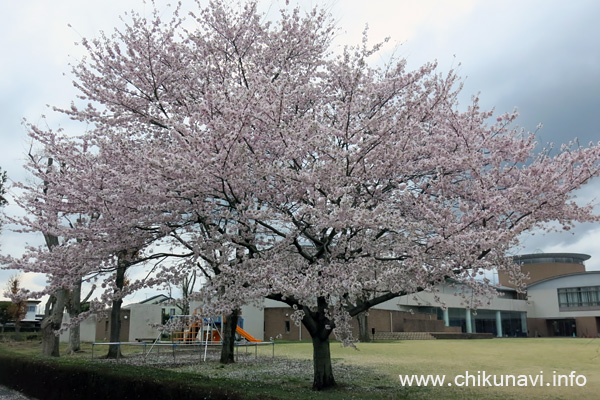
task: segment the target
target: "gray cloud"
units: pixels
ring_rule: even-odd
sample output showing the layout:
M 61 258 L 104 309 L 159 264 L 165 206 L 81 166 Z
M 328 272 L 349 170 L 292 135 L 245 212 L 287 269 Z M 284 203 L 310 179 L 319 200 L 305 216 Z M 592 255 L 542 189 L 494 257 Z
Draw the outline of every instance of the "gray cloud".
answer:
M 359 41 L 364 25 L 369 22 L 374 42 L 390 36 L 392 40 L 388 50 L 394 47 L 399 55 L 408 57 L 409 65 L 414 69 L 426 61 L 439 60 L 441 72 L 456 66 L 460 75 L 466 78 L 462 103 L 467 104 L 471 95 L 481 91 L 482 105 L 486 108 L 496 107 L 498 112 L 511 111 L 516 105 L 520 112 L 519 125 L 533 131 L 540 121 L 545 126 L 538 136 L 540 141 L 561 143 L 578 138 L 583 143 L 600 140 L 598 111 L 600 107 L 600 27 L 596 20 L 600 12 L 600 2 L 589 0 L 570 2 L 554 0 L 470 0 L 443 2 L 430 0 L 372 1 L 345 0 L 341 2 L 315 1 L 309 3 L 328 5 L 341 25 L 340 43 Z M 67 105 L 75 94 L 68 77 L 69 63 L 80 57 L 82 49 L 73 45 L 81 36 L 94 37 L 102 30 L 110 32 L 115 24 L 119 24 L 118 14 L 134 7 L 145 12 L 142 2 L 137 0 L 124 1 L 84 2 L 77 0 L 47 2 L 39 1 L 11 2 L 3 8 L 4 23 L 0 27 L 2 60 L 0 72 L 0 165 L 14 181 L 27 178 L 22 166 L 28 145 L 21 121 L 24 116 L 37 123 L 41 114 L 49 114 L 51 125 L 66 124 L 63 119 L 52 116 L 45 104 Z M 589 266 L 600 270 L 600 229 L 595 224 L 583 224 L 571 233 L 526 237 L 524 251 L 563 251 L 586 252 L 592 255 Z M 25 242 L 42 243 L 39 236 L 18 237 L 5 229 L 0 238 L 0 251 L 13 254 L 21 253 Z M 585 199 L 600 198 L 600 179 L 580 193 Z M 0 270 L 0 288 L 11 273 Z M 274 2 L 270 9 L 277 10 L 281 4 Z M 167 0 L 156 2 L 164 8 Z M 6 212 L 18 212 L 11 206 Z M 31 282 L 40 283 L 39 277 Z

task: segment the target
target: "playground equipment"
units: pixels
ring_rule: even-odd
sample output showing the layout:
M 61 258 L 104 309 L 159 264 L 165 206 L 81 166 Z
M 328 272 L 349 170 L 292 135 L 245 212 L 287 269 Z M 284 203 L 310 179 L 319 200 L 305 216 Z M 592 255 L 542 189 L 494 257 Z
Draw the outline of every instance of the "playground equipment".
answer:
M 92 359 L 94 359 L 94 346 L 99 345 L 108 345 L 115 344 L 119 346 L 143 346 L 143 353 L 145 361 L 155 348 L 157 353 L 160 354 L 160 348 L 168 345 L 175 361 L 177 348 L 188 348 L 200 350 L 204 347 L 204 354 L 203 361 L 206 361 L 209 346 L 222 346 L 222 325 L 225 320 L 221 317 L 215 318 L 211 318 L 207 317 L 203 318 L 194 313 L 194 315 L 174 315 L 170 317 L 168 325 L 170 325 L 171 337 L 171 341 L 163 341 L 164 330 L 160 332 L 155 339 L 136 339 L 138 342 L 92 343 Z M 264 342 L 255 338 L 238 325 L 236 328 L 236 340 L 235 345 L 237 354 L 240 346 L 246 348 L 246 353 L 248 353 L 248 347 L 254 347 L 255 357 L 258 357 L 258 346 L 267 345 L 272 345 L 272 357 L 274 357 L 274 341 Z M 239 319 L 243 324 L 243 319 Z
M 182 316 L 175 315 L 171 316 L 171 322 L 182 327 L 182 331 L 173 331 L 171 334 L 171 340 L 173 344 L 177 343 L 186 344 L 197 344 L 204 345 L 204 361 L 206 361 L 207 351 L 209 345 L 218 345 L 222 344 L 222 322 L 225 322 L 224 318 L 200 318 L 195 311 L 194 315 Z M 262 342 L 252 336 L 238 325 L 236 328 L 236 333 L 247 342 L 257 344 Z
M 212 318 L 199 318 L 195 315 L 191 316 L 171 316 L 171 319 L 177 318 L 180 321 L 176 321 L 176 325 L 180 325 L 182 329 L 181 331 L 173 331 L 171 334 L 171 339 L 173 342 L 188 343 L 195 343 L 199 342 L 204 343 L 221 343 L 221 331 L 220 322 Z
M 236 333 L 238 333 L 238 334 L 249 342 L 258 343 L 262 341 L 253 337 L 244 330 L 239 326 L 237 326 L 236 329 Z
M 175 315 L 170 318 L 180 319 L 179 324 L 183 329 L 180 331 L 175 331 L 171 333 L 171 339 L 173 342 L 188 343 L 195 343 L 199 342 L 203 344 L 209 343 L 214 344 L 222 342 L 222 323 L 226 320 L 223 318 L 200 318 L 195 314 L 190 316 L 181 316 Z M 255 338 L 238 325 L 236 331 L 240 338 L 253 343 L 258 343 L 262 341 Z

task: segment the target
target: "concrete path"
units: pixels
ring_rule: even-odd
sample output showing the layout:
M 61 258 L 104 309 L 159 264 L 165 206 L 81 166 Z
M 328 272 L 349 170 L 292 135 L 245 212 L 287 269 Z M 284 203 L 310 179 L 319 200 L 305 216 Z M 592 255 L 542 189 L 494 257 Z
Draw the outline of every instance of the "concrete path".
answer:
M 34 399 L 26 396 L 17 391 L 15 391 L 4 386 L 0 386 L 0 399 L 3 400 L 34 400 Z

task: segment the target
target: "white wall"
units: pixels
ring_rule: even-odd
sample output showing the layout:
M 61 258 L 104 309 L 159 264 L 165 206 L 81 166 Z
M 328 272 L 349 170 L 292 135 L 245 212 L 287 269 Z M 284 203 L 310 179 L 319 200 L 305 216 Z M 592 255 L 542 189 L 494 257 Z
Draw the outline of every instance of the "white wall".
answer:
M 97 317 L 94 313 L 80 323 L 80 340 L 83 342 L 92 342 L 96 341 L 96 333 Z M 70 328 L 60 334 L 60 342 L 64 343 L 68 343 L 69 339 Z M 70 319 L 66 311 L 63 315 L 63 323 L 68 323 Z
M 581 316 L 600 316 L 600 310 L 580 311 L 581 310 L 571 311 L 559 311 L 557 288 L 563 288 L 593 286 L 600 286 L 600 270 L 586 273 L 571 275 L 561 277 L 544 281 L 534 284 L 528 288 L 528 296 L 529 300 L 528 313 L 528 318 L 567 318 Z
M 381 304 L 381 305 L 374 307 L 380 309 L 398 310 L 399 306 L 403 309 L 418 306 L 437 307 L 441 307 L 441 300 L 447 307 L 456 308 L 474 307 L 475 303 L 469 303 L 469 295 L 471 289 L 464 287 L 466 298 L 462 298 L 460 294 L 463 286 L 452 287 L 448 285 L 441 285 L 438 292 L 422 292 L 397 298 Z M 487 305 L 487 299 L 483 298 L 483 304 L 477 306 L 477 309 L 524 312 L 527 311 L 527 301 L 506 298 L 502 297 L 493 297 Z M 439 297 L 440 301 L 435 300 L 435 296 Z
M 40 313 L 39 311 L 40 311 L 39 301 L 27 301 L 26 304 L 27 308 L 27 312 L 24 318 L 23 319 L 24 322 L 31 321 L 31 322 L 36 321 L 36 315 Z M 31 307 L 35 307 L 34 311 L 29 311 L 30 306 Z
M 253 305 L 247 305 L 242 307 L 242 317 L 244 320 L 243 329 L 256 339 L 263 341 L 264 339 L 264 309 Z
M 162 312 L 163 305 L 147 304 L 133 304 L 129 306 L 130 310 L 130 320 L 129 341 L 136 341 L 136 339 L 149 339 L 158 337 L 159 331 L 150 325 L 155 324 L 161 324 Z

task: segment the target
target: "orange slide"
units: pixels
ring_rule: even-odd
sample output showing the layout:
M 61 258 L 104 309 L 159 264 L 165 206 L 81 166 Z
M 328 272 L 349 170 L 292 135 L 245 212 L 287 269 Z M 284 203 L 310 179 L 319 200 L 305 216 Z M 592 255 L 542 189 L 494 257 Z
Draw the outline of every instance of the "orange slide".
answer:
M 260 340 L 256 339 L 244 330 L 238 326 L 236 328 L 236 332 L 239 334 L 248 341 L 251 342 L 261 342 Z

